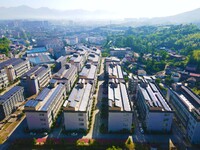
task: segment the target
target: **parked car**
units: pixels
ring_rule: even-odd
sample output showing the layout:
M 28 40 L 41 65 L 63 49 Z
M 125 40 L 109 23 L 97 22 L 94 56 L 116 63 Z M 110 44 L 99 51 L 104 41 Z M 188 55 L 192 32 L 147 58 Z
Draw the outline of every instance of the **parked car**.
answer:
M 140 127 L 140 131 L 143 135 L 144 134 L 144 130 Z
M 74 132 L 70 134 L 72 135 L 70 136 L 77 136 L 78 134 Z

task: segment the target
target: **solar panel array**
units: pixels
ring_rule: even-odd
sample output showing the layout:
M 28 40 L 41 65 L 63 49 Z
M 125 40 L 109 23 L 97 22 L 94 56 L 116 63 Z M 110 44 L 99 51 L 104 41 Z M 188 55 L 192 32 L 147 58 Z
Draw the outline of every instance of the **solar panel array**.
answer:
M 64 87 L 62 84 L 59 84 L 54 90 L 51 94 L 51 96 L 50 97 L 40 110 L 45 111 L 47 111 L 53 103 L 54 101 L 58 96 L 58 95 L 62 94 L 62 91 Z
M 49 92 L 52 90 L 48 88 L 44 88 L 41 92 L 36 98 L 36 100 L 41 101 L 43 101 L 49 93 Z
M 4 94 L 0 96 L 0 100 L 2 101 L 6 101 L 8 99 L 12 96 L 19 91 L 23 89 L 23 87 L 19 86 L 15 86 L 12 88 Z
M 29 100 L 25 105 L 25 107 L 36 107 L 39 102 L 40 101 L 33 100 Z
M 151 83 L 147 81 L 148 85 L 147 83 L 147 87 L 143 87 L 139 86 L 139 88 L 145 100 L 149 106 L 150 107 L 156 107 L 163 108 L 163 110 L 167 111 L 171 111 L 171 109 L 164 98 L 163 97 L 162 95 L 154 83 Z
M 189 95 L 192 99 L 189 100 L 191 100 L 191 103 L 193 99 L 193 104 L 195 101 L 196 106 L 194 107 L 200 107 L 200 98 L 191 91 L 186 87 L 185 86 L 181 86 L 182 90 Z

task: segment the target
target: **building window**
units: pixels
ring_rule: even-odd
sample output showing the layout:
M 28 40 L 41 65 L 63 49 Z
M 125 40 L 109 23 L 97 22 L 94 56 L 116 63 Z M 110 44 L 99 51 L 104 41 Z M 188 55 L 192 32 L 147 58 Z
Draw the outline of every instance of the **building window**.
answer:
M 164 114 L 164 116 L 169 116 L 171 114 Z
M 162 121 L 166 122 L 164 121 L 169 121 L 169 118 L 166 118 Z
M 41 118 L 40 121 L 46 121 L 46 119 L 45 118 Z
M 84 126 L 84 123 L 79 123 L 80 126 Z
M 83 116 L 83 114 L 81 113 L 79 113 L 78 116 Z
M 79 121 L 84 121 L 84 119 L 83 118 L 79 118 Z
M 44 116 L 44 114 L 39 114 L 39 116 Z
M 46 126 L 46 123 L 43 123 L 40 125 L 45 126 Z

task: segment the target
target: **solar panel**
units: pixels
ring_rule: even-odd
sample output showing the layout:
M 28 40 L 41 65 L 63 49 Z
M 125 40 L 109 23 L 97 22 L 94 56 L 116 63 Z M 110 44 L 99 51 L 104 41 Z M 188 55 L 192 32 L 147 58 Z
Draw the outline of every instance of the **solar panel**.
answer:
M 46 88 L 44 89 L 43 89 L 41 93 L 36 97 L 36 100 L 43 101 L 48 94 L 51 90 L 52 89 Z
M 90 99 L 89 100 L 91 89 L 92 89 L 92 85 L 88 83 L 86 86 L 84 93 L 84 95 L 81 102 L 79 109 L 79 111 L 85 111 L 87 107 L 88 103 Z
M 0 96 L 0 99 L 3 100 L 7 100 L 8 99 L 13 95 L 22 89 L 24 88 L 20 86 L 16 86 L 12 88 L 7 92 L 5 94 Z
M 35 100 L 29 100 L 25 105 L 25 107 L 36 107 L 39 102 Z
M 121 87 L 121 93 L 123 100 L 124 110 L 128 111 L 132 110 L 131 109 L 128 96 L 127 91 L 125 85 L 125 84 L 120 83 Z
M 153 92 L 157 92 L 158 90 L 154 84 L 152 83 L 150 83 L 151 89 L 152 87 Z
M 41 109 L 43 111 L 47 111 L 48 110 L 50 106 L 59 94 L 62 94 L 61 91 L 63 87 L 62 83 L 61 85 L 60 83 L 53 92 L 50 97 L 45 104 Z

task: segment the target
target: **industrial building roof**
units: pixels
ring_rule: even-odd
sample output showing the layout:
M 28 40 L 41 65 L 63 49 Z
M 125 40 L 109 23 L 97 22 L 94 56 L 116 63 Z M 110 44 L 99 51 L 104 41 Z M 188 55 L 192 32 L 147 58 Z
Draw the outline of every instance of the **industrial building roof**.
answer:
M 59 95 L 62 94 L 64 89 L 65 89 L 64 85 L 60 84 L 55 87 L 51 89 L 47 88 L 43 89 L 41 93 L 37 96 L 35 100 L 31 100 L 30 102 L 28 101 L 25 105 L 25 107 L 31 107 L 35 108 L 40 101 L 41 106 L 38 109 L 38 111 L 48 111 L 51 106 Z
M 3 69 L 4 67 L 9 65 L 16 66 L 24 62 L 24 60 L 20 58 L 12 58 L 8 60 L 0 63 L 0 69 Z
M 40 77 L 42 75 L 48 70 L 49 70 L 51 69 L 47 67 L 49 66 L 44 66 L 46 65 L 42 66 L 36 66 L 34 67 L 30 70 L 21 76 L 22 79 L 23 77 L 23 79 L 27 77 L 31 77 L 33 75 L 36 77 Z
M 76 84 L 76 85 L 73 89 L 68 99 L 64 104 L 63 106 L 66 107 L 70 108 L 74 108 L 74 111 L 86 111 L 87 109 L 88 104 L 90 99 L 90 96 L 92 88 L 92 84 L 88 83 L 86 85 L 82 79 L 81 84 L 80 82 Z
M 0 96 L 0 103 L 2 103 L 9 99 L 9 98 L 19 91 L 23 89 L 23 87 L 19 86 L 14 86 L 14 87 L 9 90 L 9 91 L 4 94 Z
M 131 107 L 130 102 L 127 91 L 126 86 L 124 83 L 110 83 L 108 87 L 108 98 L 109 102 L 108 103 L 110 108 L 114 107 L 118 107 L 119 109 L 119 111 L 131 111 Z
M 122 70 L 120 65 L 114 63 L 110 63 L 108 67 L 108 72 L 110 79 L 113 75 L 113 77 L 119 79 L 123 79 L 123 77 Z
M 143 97 L 148 106 L 149 106 L 150 110 L 155 110 L 168 111 L 172 111 L 172 109 L 171 109 L 166 101 L 166 100 L 162 95 L 157 87 L 154 83 L 148 82 L 146 80 L 146 83 L 142 82 L 142 83 L 137 86 L 139 86 L 139 90 L 140 90 Z M 157 108 L 159 109 L 156 109 Z
M 89 79 L 93 79 L 94 80 L 96 75 L 96 71 L 97 67 L 94 65 L 90 64 L 86 64 L 83 68 L 81 72 L 80 71 L 79 76 L 80 78 Z
M 55 73 L 53 78 L 58 79 L 56 78 L 65 79 L 69 79 L 73 74 L 72 73 L 76 70 L 78 69 L 73 65 L 69 64 L 65 64 L 67 65 L 63 67 L 56 73 Z

